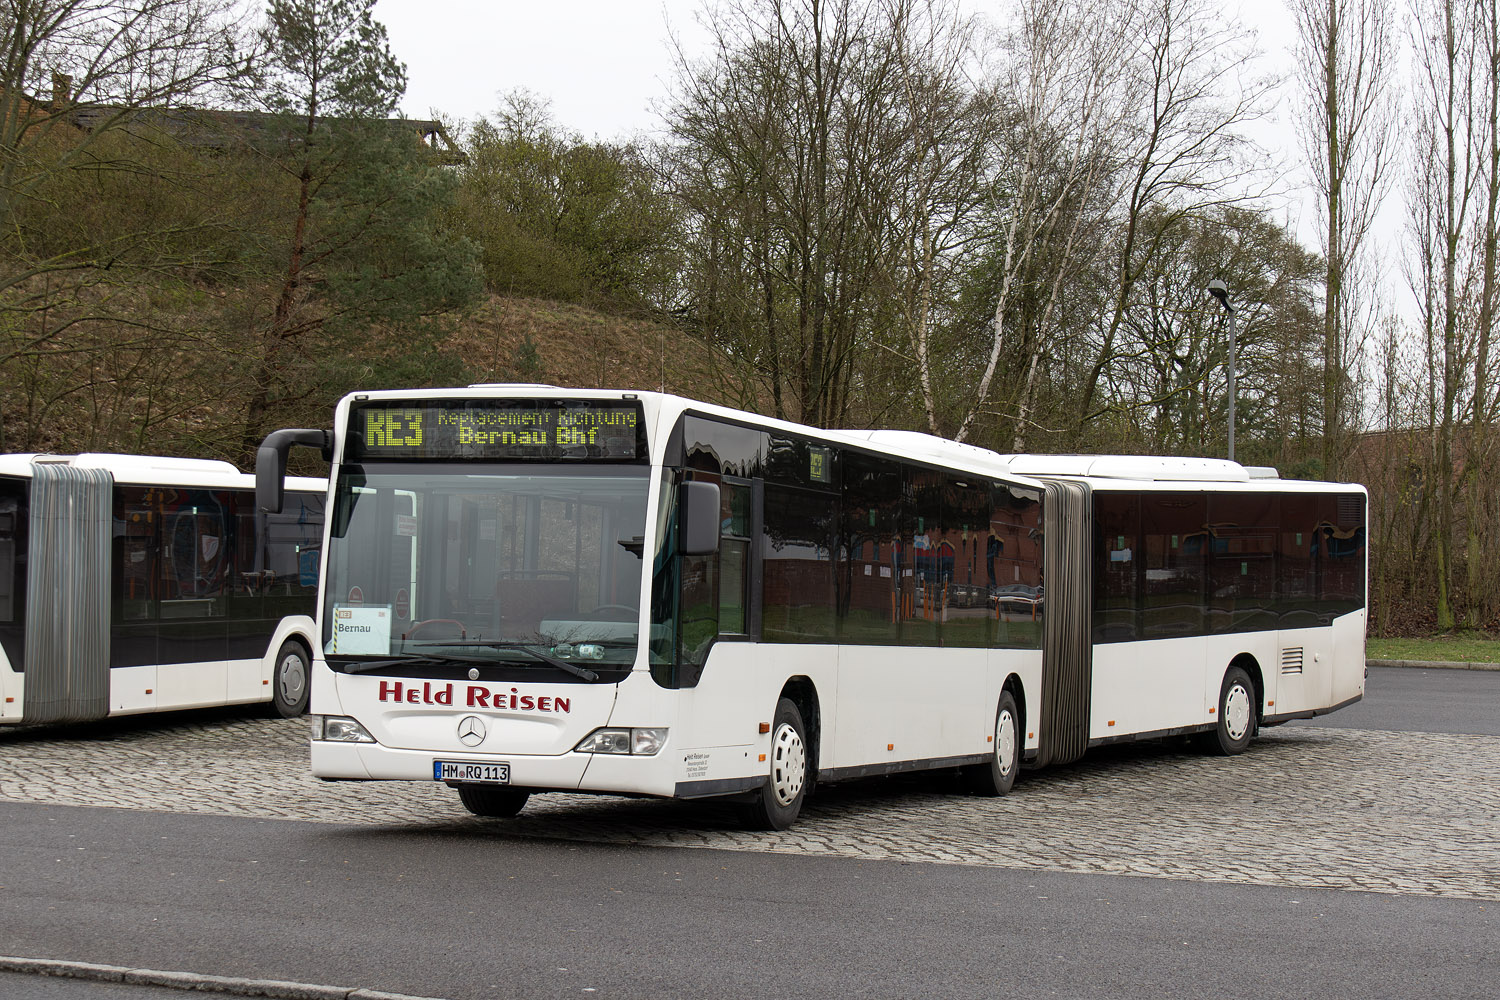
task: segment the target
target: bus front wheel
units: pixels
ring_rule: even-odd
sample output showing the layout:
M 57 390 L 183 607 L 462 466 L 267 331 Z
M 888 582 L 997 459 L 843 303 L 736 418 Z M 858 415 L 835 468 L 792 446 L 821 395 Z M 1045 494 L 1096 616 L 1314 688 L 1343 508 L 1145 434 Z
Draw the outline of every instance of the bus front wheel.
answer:
M 1239 667 L 1231 667 L 1226 673 L 1221 686 L 1215 728 L 1204 735 L 1204 747 L 1211 752 L 1227 756 L 1240 753 L 1247 748 L 1257 729 L 1256 695 L 1255 688 L 1247 673 Z
M 477 816 L 500 818 L 508 818 L 517 815 L 528 802 L 530 793 L 523 789 L 482 785 L 458 785 L 457 789 L 461 802 L 468 811 Z
M 277 654 L 272 679 L 272 706 L 275 713 L 283 718 L 294 718 L 303 714 L 308 708 L 310 668 L 308 654 L 302 645 L 294 640 L 286 640 Z
M 809 758 L 803 719 L 797 704 L 783 697 L 778 703 L 773 724 L 767 781 L 743 807 L 742 818 L 747 828 L 757 830 L 783 830 L 791 826 L 799 815 L 807 793 L 809 781 Z
M 993 797 L 1007 794 L 1013 786 L 1020 764 L 1021 747 L 1019 717 L 1014 698 L 1008 690 L 1001 694 L 997 711 L 992 752 L 989 760 L 984 763 L 967 766 L 966 775 L 973 794 Z

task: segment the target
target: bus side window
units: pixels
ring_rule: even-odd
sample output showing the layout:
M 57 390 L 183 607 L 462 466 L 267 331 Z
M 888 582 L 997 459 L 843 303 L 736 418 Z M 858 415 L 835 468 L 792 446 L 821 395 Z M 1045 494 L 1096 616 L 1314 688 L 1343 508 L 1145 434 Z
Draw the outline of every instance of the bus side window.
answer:
M 679 644 L 679 662 L 685 666 L 701 666 L 711 642 L 720 632 L 720 597 L 719 584 L 720 552 L 704 556 L 681 556 Z M 726 493 L 719 475 L 705 471 L 688 471 L 684 480 L 716 483 L 720 485 L 721 505 Z
M 743 635 L 748 633 L 748 569 L 751 523 L 751 489 L 746 485 L 721 483 L 721 537 L 719 555 L 718 631 L 720 635 Z
M 29 484 L 13 480 L 0 480 L 0 624 L 13 624 L 24 620 L 24 602 L 26 583 L 26 542 L 29 525 L 26 499 Z
M 151 490 L 138 487 L 119 487 L 116 492 L 116 512 L 115 528 L 119 555 L 116 562 L 120 583 L 115 592 L 115 617 L 121 621 L 149 621 L 157 618 L 155 585 L 157 577 L 155 554 L 159 549 L 157 538 L 159 513 Z

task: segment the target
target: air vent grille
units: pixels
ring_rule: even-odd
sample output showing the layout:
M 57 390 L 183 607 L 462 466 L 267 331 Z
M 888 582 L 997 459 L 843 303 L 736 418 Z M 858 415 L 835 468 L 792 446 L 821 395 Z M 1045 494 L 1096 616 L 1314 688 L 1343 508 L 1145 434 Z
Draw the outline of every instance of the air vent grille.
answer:
M 1304 661 L 1304 647 L 1293 647 L 1281 650 L 1280 670 L 1281 674 L 1302 674 Z

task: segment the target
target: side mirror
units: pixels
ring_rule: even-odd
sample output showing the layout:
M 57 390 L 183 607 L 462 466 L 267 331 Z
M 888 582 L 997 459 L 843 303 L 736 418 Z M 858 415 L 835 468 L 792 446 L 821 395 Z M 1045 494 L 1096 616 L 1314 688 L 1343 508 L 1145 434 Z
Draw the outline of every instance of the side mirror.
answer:
M 332 435 L 330 431 L 301 429 L 281 429 L 273 432 L 266 437 L 257 451 L 255 475 L 256 479 L 256 510 L 265 513 L 281 513 L 283 506 L 284 483 L 287 455 L 291 447 L 297 445 L 320 448 L 326 462 L 332 459 Z
M 689 481 L 682 484 L 679 491 L 679 553 L 683 555 L 710 555 L 718 551 L 720 536 L 720 490 L 717 484 L 705 482 Z

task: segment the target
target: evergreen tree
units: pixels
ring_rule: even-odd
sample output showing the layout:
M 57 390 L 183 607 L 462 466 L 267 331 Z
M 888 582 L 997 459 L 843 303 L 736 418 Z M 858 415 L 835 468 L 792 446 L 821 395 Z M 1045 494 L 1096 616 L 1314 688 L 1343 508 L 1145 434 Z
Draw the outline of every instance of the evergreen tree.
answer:
M 261 88 L 265 108 L 278 122 L 256 141 L 282 174 L 283 183 L 272 189 L 283 235 L 260 255 L 274 288 L 269 307 L 257 316 L 252 386 L 245 417 L 242 458 L 251 458 L 273 409 L 304 399 L 321 399 L 359 385 L 372 387 L 390 379 L 424 381 L 448 369 L 430 340 L 440 316 L 474 301 L 480 290 L 474 245 L 441 227 L 453 200 L 453 180 L 410 126 L 392 117 L 405 88 L 405 68 L 390 51 L 385 28 L 371 17 L 374 0 L 271 0 L 263 33 L 268 59 Z

